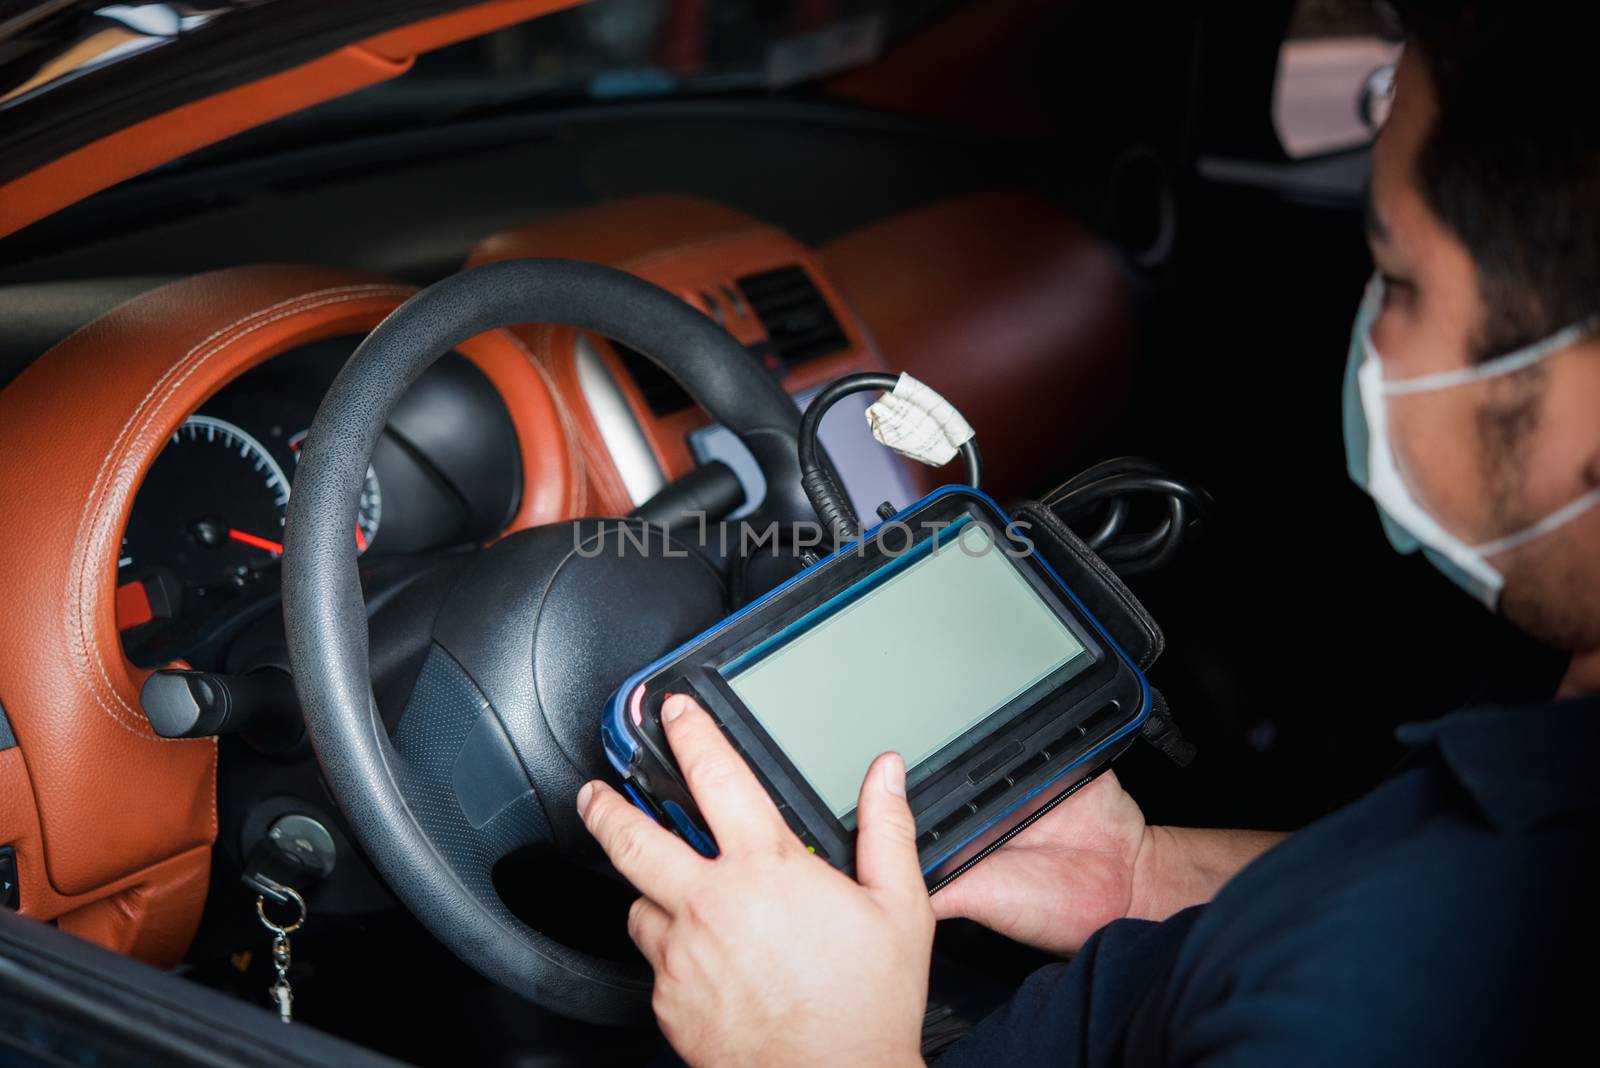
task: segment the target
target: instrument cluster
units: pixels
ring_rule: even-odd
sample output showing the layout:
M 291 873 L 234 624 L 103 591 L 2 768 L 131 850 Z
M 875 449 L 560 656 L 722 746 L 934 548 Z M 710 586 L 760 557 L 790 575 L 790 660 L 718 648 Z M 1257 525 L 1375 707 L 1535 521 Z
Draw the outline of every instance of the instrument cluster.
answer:
M 150 666 L 181 659 L 197 664 L 210 660 L 244 626 L 278 605 L 285 522 L 299 454 L 320 399 L 360 338 L 340 338 L 308 345 L 276 357 L 229 384 L 180 425 L 160 453 L 137 493 L 119 548 L 116 606 L 125 651 L 135 663 Z M 487 378 L 465 358 L 451 353 L 435 365 L 402 399 L 376 447 L 356 502 L 350 549 L 365 561 L 438 549 L 495 536 L 515 514 L 522 490 L 517 437 L 504 403 Z

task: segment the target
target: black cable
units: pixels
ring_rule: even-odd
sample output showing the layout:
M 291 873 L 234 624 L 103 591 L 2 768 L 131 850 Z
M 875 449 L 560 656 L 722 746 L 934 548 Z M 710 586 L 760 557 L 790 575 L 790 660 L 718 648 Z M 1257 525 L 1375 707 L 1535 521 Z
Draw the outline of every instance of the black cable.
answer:
M 1140 574 L 1168 566 L 1185 539 L 1201 527 L 1214 506 L 1208 492 L 1183 480 L 1156 462 L 1134 457 L 1120 457 L 1100 462 L 1044 494 L 1041 500 L 1069 525 L 1084 531 L 1085 542 L 1122 576 Z M 856 539 L 862 532 L 861 523 L 826 462 L 817 439 L 821 420 L 832 405 L 847 395 L 870 390 L 891 392 L 899 382 L 898 375 L 868 372 L 845 376 L 827 385 L 814 397 L 803 414 L 798 435 L 798 457 L 803 489 L 826 528 L 841 542 Z M 1149 530 L 1132 530 L 1129 525 L 1137 515 L 1148 515 L 1150 508 L 1134 506 L 1142 497 L 1161 502 L 1165 515 Z M 978 488 L 982 476 L 981 458 L 974 441 L 969 440 L 960 447 L 971 486 Z
M 860 520 L 823 459 L 818 441 L 818 432 L 822 417 L 831 406 L 845 396 L 869 390 L 891 392 L 898 384 L 899 376 L 893 374 L 866 372 L 841 377 L 822 389 L 812 400 L 803 414 L 798 435 L 798 456 L 802 479 L 802 487 L 824 525 L 839 541 L 853 540 L 862 534 Z M 968 482 L 974 489 L 979 487 L 982 472 L 980 455 L 974 441 L 970 439 L 959 448 L 966 466 Z
M 743 607 L 750 600 L 770 587 L 760 587 L 752 590 L 749 575 L 756 554 L 747 551 L 744 541 L 741 537 L 736 553 L 729 564 L 729 602 L 735 609 Z M 776 528 L 772 551 L 772 560 L 777 561 L 786 557 L 795 562 L 796 571 L 806 566 L 807 551 L 800 551 L 793 528 L 781 526 Z
M 1155 462 L 1135 457 L 1119 457 L 1095 465 L 1044 494 L 1040 499 L 1069 525 L 1083 532 L 1084 541 L 1120 575 L 1142 574 L 1165 566 L 1172 560 L 1185 538 L 1193 534 L 1209 515 L 1214 503 L 1206 491 L 1185 481 Z M 1126 530 L 1136 511 L 1132 503 L 1139 498 L 1150 498 L 1164 505 L 1165 516 L 1151 529 L 1137 532 Z

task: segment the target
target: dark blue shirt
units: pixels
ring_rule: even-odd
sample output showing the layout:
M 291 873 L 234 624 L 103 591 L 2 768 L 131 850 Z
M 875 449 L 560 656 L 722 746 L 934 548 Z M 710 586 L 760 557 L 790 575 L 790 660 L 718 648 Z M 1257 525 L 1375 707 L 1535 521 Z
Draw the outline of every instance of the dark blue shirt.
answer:
M 1600 883 L 1596 831 L 1600 829 L 1600 699 L 1583 698 L 1524 708 L 1480 708 L 1399 729 L 1400 740 L 1415 750 L 1407 767 L 1366 798 L 1293 836 L 1249 865 L 1211 902 L 1159 923 L 1120 920 L 1099 932 L 1074 960 L 1035 973 L 1013 999 L 939 1060 L 939 1068 L 1045 1063 L 1060 1065 L 1191 1065 L 1278 1068 L 1324 1065 L 1489 1065 L 1573 1062 L 1600 1063 L 1588 1025 L 1600 987 Z

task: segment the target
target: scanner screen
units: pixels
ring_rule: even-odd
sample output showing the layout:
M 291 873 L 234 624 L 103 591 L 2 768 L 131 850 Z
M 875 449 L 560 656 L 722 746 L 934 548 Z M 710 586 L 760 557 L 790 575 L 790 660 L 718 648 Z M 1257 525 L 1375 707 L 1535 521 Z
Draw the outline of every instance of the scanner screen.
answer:
M 842 595 L 843 606 L 790 628 L 722 669 L 731 688 L 837 818 L 850 827 L 867 766 L 882 752 L 894 750 L 906 760 L 911 785 L 927 777 L 1007 721 L 993 715 L 1044 679 L 1059 674 L 1061 682 L 1090 665 L 1084 645 L 1040 597 L 981 524 L 968 523 L 936 549 L 859 593 Z

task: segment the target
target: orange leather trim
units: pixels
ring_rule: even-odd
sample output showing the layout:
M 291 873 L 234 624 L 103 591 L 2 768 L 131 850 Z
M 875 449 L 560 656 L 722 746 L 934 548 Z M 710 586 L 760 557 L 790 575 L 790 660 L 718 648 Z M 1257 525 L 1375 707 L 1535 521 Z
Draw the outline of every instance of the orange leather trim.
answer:
M 0 237 L 130 177 L 135 176 L 187 153 L 252 128 L 267 121 L 393 77 L 409 69 L 409 62 L 397 63 L 354 45 L 300 66 L 194 102 L 130 126 L 58 158 L 0 187 Z
M 555 383 L 549 371 L 513 331 L 496 329 L 463 342 L 456 349 L 488 376 L 505 403 L 518 438 L 523 481 L 520 505 L 507 530 L 517 530 L 584 514 L 588 504 L 586 484 L 575 472 L 583 470 L 572 419 L 566 407 L 557 401 Z
M 683 244 L 762 225 L 758 220 L 735 209 L 693 196 L 665 194 L 614 200 L 552 216 L 529 225 L 491 235 L 477 243 L 468 255 L 467 266 L 530 256 L 577 259 L 613 265 Z
M 43 836 L 39 826 L 33 788 L 21 748 L 0 752 L 0 837 L 16 850 L 20 900 L 23 913 L 43 919 L 55 918 L 63 930 L 162 967 L 174 966 L 187 950 L 199 921 L 209 879 L 210 851 L 207 845 L 193 848 L 80 895 L 62 895 L 48 878 Z
M 124 128 L 69 153 L 0 187 L 0 236 L 4 236 L 111 185 L 263 123 L 406 72 L 418 54 L 571 6 L 580 0 L 495 0 L 370 37 L 291 69 L 197 100 Z
M 885 220 L 825 245 L 820 253 L 827 271 L 870 327 L 889 366 L 922 378 L 952 401 L 975 427 L 987 470 L 985 488 L 1001 498 L 1039 490 L 1046 479 L 1071 467 L 1075 453 L 1122 411 L 1131 388 L 1136 348 L 1136 323 L 1130 288 L 1121 268 L 1098 239 L 1053 203 L 1027 192 L 993 192 L 947 201 Z M 926 486 L 941 477 L 918 464 Z
M 567 413 L 573 436 L 573 455 L 581 475 L 579 481 L 586 494 L 586 506 L 575 510 L 575 514 L 624 515 L 633 508 L 628 492 L 612 460 L 593 417 L 583 398 L 574 351 L 577 334 L 571 327 L 543 324 L 527 324 L 511 328 L 536 357 L 549 376 L 563 411 Z M 625 376 L 617 381 L 632 385 Z
M 196 849 L 144 870 L 101 893 L 92 902 L 62 913 L 56 922 L 60 929 L 106 948 L 164 967 L 171 967 L 182 960 L 197 930 L 202 909 L 194 907 L 197 901 L 203 903 L 209 885 L 210 849 Z
M 163 740 L 153 734 L 137 705 L 141 673 L 123 658 L 115 611 L 115 553 L 137 485 L 176 426 L 221 386 L 272 355 L 317 339 L 369 330 L 412 292 L 413 287 L 344 270 L 267 265 L 219 271 L 174 283 L 132 299 L 69 336 L 0 392 L 0 588 L 0 693 L 20 747 L 0 769 L 0 840 L 25 843 L 24 912 L 154 959 L 188 936 L 203 904 L 207 858 L 216 832 L 214 742 Z M 518 525 L 571 515 L 582 503 L 570 471 L 570 435 L 540 369 L 515 337 L 496 330 L 460 346 L 506 397 L 521 444 L 527 480 Z
M 709 311 L 704 294 L 718 294 L 740 276 L 791 265 L 805 266 L 845 329 L 848 345 L 841 353 L 802 365 L 786 377 L 784 386 L 793 392 L 853 371 L 883 369 L 883 363 L 865 330 L 828 277 L 814 253 L 790 235 L 726 206 L 688 196 L 656 195 L 614 201 L 568 213 L 491 236 L 473 248 L 467 266 L 520 257 L 560 257 L 602 262 L 636 274 L 678 294 L 703 313 Z M 549 367 L 566 407 L 572 411 L 596 503 L 610 512 L 626 512 L 632 505 L 588 410 L 577 378 L 573 331 L 543 327 L 515 327 Z M 608 343 L 592 337 L 593 344 L 615 380 L 668 479 L 681 476 L 694 466 L 685 435 L 709 421 L 704 412 L 694 407 L 661 417 L 651 411 Z M 765 329 L 746 306 L 738 312 L 723 298 L 724 327 L 744 344 L 765 340 Z

